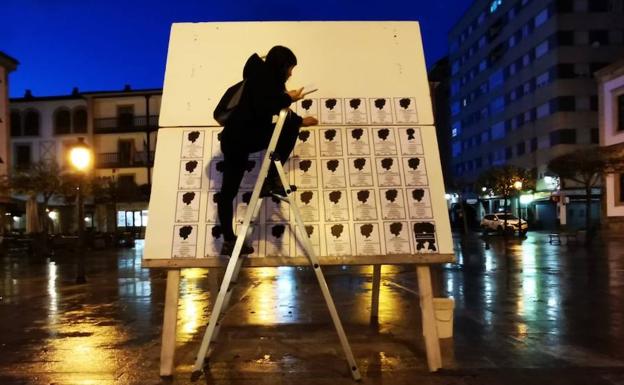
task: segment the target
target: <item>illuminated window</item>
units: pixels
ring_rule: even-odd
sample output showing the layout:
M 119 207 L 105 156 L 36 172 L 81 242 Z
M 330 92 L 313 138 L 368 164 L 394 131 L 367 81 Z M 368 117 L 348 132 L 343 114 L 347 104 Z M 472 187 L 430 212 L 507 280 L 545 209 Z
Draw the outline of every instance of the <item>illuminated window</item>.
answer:
M 490 13 L 494 13 L 502 4 L 502 0 L 493 0 L 490 4 Z

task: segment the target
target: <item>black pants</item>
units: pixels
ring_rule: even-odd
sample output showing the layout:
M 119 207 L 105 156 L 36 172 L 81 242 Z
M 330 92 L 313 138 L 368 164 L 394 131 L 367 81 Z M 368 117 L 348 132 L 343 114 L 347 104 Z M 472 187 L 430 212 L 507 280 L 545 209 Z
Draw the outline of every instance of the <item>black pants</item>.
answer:
M 250 153 L 246 148 L 238 143 L 224 143 L 222 140 L 221 147 L 224 156 L 222 184 L 217 203 L 219 221 L 221 225 L 225 241 L 233 241 L 235 237 L 232 224 L 233 220 L 233 201 L 238 193 L 243 176 L 247 165 L 248 157 Z M 295 145 L 300 127 L 298 124 L 293 124 L 292 119 L 286 119 L 277 145 L 275 151 L 284 165 Z M 275 167 L 270 167 L 269 178 L 277 176 Z M 268 141 L 264 145 L 264 150 L 268 145 Z

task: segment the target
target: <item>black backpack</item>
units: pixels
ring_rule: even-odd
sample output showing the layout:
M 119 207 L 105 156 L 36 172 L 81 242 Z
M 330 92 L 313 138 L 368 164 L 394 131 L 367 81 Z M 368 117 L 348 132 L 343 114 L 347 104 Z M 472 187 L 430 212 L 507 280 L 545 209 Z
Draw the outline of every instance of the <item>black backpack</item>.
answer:
M 235 111 L 240 102 L 246 80 L 242 80 L 227 89 L 223 96 L 222 96 L 213 113 L 214 118 L 221 126 L 225 126 Z

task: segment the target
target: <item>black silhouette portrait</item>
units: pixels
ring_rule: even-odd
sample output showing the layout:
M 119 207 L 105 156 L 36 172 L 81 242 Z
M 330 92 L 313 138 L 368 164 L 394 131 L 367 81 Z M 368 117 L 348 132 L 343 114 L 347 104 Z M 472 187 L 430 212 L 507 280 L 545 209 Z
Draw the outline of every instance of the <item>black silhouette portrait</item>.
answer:
M 408 161 L 408 165 L 411 169 L 416 170 L 417 170 L 420 164 L 420 159 L 418 158 L 410 158 Z
M 394 162 L 392 158 L 385 158 L 381 160 L 381 167 L 388 171 L 392 168 Z
M 185 163 L 185 170 L 189 173 L 193 173 L 196 168 L 197 168 L 198 164 L 198 162 L 193 160 L 194 161 L 189 161 Z
M 314 227 L 311 225 L 305 225 L 305 230 L 309 238 L 313 234 L 314 230 Z
M 400 234 L 403 228 L 403 224 L 399 222 L 395 222 L 390 225 L 390 232 L 396 237 L 398 237 Z
M 198 131 L 190 131 L 187 136 L 188 140 L 192 143 L 196 143 L 194 142 L 199 138 L 200 134 L 200 132 Z
M 217 239 L 221 237 L 223 232 L 222 233 L 222 229 L 220 225 L 214 225 L 211 230 L 211 234 L 214 239 Z
M 324 131 L 324 136 L 327 141 L 333 141 L 335 138 L 336 134 L 336 130 L 332 129 L 331 129 Z
M 310 99 L 304 99 L 301 104 L 303 109 L 305 109 L 307 112 L 310 109 L 313 103 L 314 102 Z
M 332 203 L 337 204 L 339 203 L 340 199 L 342 194 L 341 191 L 333 191 L 329 193 L 329 198 Z
M 363 129 L 361 128 L 356 128 L 351 131 L 351 135 L 354 139 L 359 141 L 363 135 Z
M 366 203 L 370 196 L 370 191 L 366 190 L 360 190 L 362 191 L 358 191 L 357 196 L 358 201 L 362 202 L 363 204 Z
M 182 226 L 179 230 L 179 237 L 184 239 L 185 241 L 191 234 L 193 229 L 192 226 Z
M 246 164 L 246 170 L 247 172 L 251 172 L 254 168 L 256 164 L 256 161 L 252 160 L 248 160 Z
M 312 161 L 310 160 L 301 160 L 299 163 L 299 169 L 303 171 L 304 172 L 308 172 L 312 164 Z
M 402 98 L 401 100 L 400 98 L 399 105 L 404 109 L 408 109 L 411 103 L 411 99 L 407 98 Z
M 407 136 L 408 136 L 408 141 L 415 140 L 415 130 L 412 128 L 408 128 L 406 131 Z
M 185 192 L 182 197 L 183 203 L 187 204 L 185 205 L 190 205 L 194 199 L 196 194 L 194 193 L 196 192 Z
M 344 227 L 342 224 L 336 224 L 331 227 L 331 231 L 332 235 L 336 238 L 340 238 L 342 233 L 343 233 Z
M 378 130 L 377 134 L 379 138 L 383 141 L 387 140 L 387 139 L 389 135 L 390 134 L 389 129 L 385 128 Z
M 357 98 L 353 99 L 352 98 L 349 102 L 350 107 L 355 110 L 357 110 L 359 107 L 361 103 L 361 99 Z
M 253 192 L 244 192 L 242 196 L 242 201 L 246 204 L 248 205 L 250 201 L 252 193 Z
M 302 142 L 306 142 L 309 139 L 310 135 L 310 131 L 308 130 L 301 130 L 298 135 L 298 139 L 302 141 Z
M 339 166 L 339 160 L 334 160 L 336 159 L 327 161 L 326 166 L 327 164 L 327 169 L 331 171 L 334 174 Z
M 369 238 L 371 235 L 373 231 L 373 225 L 371 224 L 365 224 L 360 226 L 360 232 L 365 238 Z
M 219 192 L 218 192 L 213 195 L 213 200 L 212 198 L 214 204 L 218 203 L 220 194 Z
M 383 109 L 386 103 L 386 100 L 382 98 L 378 98 L 380 99 L 376 99 L 374 102 L 375 107 L 381 110 Z
M 437 251 L 435 239 L 435 224 L 428 222 L 420 222 L 414 224 L 414 233 L 417 244 L 416 249 L 419 251 L 425 248 L 425 242 L 429 243 L 428 244 L 428 250 L 433 251 Z
M 284 234 L 285 230 L 285 226 L 281 224 L 277 224 L 279 225 L 274 225 L 271 230 L 271 233 L 273 237 L 279 239 Z
M 389 190 L 385 191 L 385 196 L 387 201 L 393 202 L 395 201 L 398 195 L 398 191 L 394 189 Z
M 364 158 L 356 158 L 358 159 L 354 159 L 353 164 L 356 170 L 362 171 L 364 168 L 366 163 L 366 159 Z
M 224 162 L 222 161 L 218 161 L 215 166 L 215 168 L 218 172 L 223 173 Z
M 424 189 L 416 189 L 412 191 L 412 195 L 413 199 L 419 202 L 421 202 L 425 194 L 425 193 Z
M 333 110 L 337 103 L 337 100 L 332 98 L 333 99 L 328 99 L 325 101 L 325 105 L 329 110 Z
M 301 193 L 300 198 L 303 204 L 304 203 L 306 205 L 310 204 L 311 201 L 313 197 L 313 192 L 311 191 L 305 191 Z

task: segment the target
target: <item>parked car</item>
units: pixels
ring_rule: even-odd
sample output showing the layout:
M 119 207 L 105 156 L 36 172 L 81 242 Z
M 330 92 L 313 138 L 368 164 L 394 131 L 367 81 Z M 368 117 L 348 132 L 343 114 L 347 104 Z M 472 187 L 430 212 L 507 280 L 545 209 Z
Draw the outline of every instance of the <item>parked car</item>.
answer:
M 491 231 L 496 231 L 501 234 L 506 230 L 511 233 L 519 231 L 524 235 L 528 230 L 528 224 L 526 220 L 519 220 L 519 218 L 509 213 L 494 213 L 485 215 L 480 224 L 480 226 L 484 233 Z M 506 222 L 506 229 L 505 226 L 505 220 Z

